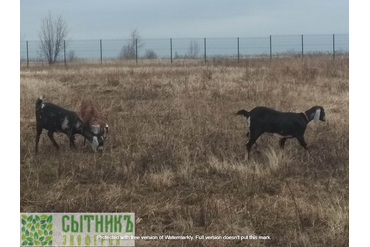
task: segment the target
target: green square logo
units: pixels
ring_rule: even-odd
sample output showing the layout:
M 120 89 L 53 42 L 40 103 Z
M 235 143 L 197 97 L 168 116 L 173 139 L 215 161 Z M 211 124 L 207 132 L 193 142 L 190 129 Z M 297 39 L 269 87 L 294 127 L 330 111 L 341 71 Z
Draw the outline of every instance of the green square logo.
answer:
M 54 216 L 50 215 L 41 214 L 43 215 L 35 214 L 21 214 L 21 246 L 49 246 L 53 244 L 52 239 L 53 233 L 52 229 L 53 225 L 52 221 Z

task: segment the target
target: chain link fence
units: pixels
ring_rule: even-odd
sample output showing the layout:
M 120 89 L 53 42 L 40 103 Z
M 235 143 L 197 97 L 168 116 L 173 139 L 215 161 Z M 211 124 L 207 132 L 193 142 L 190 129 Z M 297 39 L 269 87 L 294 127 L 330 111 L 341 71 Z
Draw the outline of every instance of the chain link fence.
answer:
M 269 57 L 271 58 L 281 56 L 303 56 L 321 54 L 336 56 L 342 54 L 349 54 L 349 34 L 332 34 L 330 35 L 272 35 L 265 37 L 213 38 L 193 38 L 143 39 L 133 41 L 128 39 L 114 40 L 66 40 L 58 57 L 58 63 L 66 64 L 77 62 L 87 62 L 101 64 L 108 63 L 114 61 L 123 61 L 134 64 L 144 63 L 146 61 L 155 59 L 164 63 L 175 63 L 179 61 L 190 60 L 197 60 L 207 63 L 208 60 L 216 58 L 225 58 L 232 59 L 238 62 L 243 59 L 253 57 Z M 28 68 L 31 64 L 48 65 L 47 61 L 41 51 L 40 46 L 40 41 L 36 40 L 24 41 L 20 43 L 20 56 L 21 66 L 25 64 Z

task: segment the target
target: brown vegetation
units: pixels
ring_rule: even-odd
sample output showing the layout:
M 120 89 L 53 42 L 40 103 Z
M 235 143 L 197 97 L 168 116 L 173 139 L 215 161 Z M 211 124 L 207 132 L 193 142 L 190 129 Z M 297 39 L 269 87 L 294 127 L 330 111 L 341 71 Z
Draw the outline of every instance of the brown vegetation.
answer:
M 80 65 L 64 68 L 42 68 L 20 69 L 20 141 L 21 169 L 20 180 L 21 212 L 134 212 L 141 221 L 136 224 L 136 235 L 243 235 L 270 236 L 272 240 L 183 240 L 137 240 L 137 246 L 347 246 L 349 237 L 349 68 L 348 56 L 343 59 L 337 56 L 334 62 L 331 56 L 316 56 L 304 58 L 250 59 L 239 64 L 219 61 L 205 65 L 162 65 L 122 66 L 118 64 L 88 66 Z M 35 129 L 34 102 L 43 93 L 47 99 L 68 109 L 78 111 L 81 102 L 80 95 L 90 95 L 104 109 L 103 116 L 109 123 L 111 135 L 105 143 L 104 154 L 96 154 L 82 144 L 83 137 L 76 137 L 77 150 L 69 150 L 68 145 L 61 145 L 61 150 L 56 152 L 44 132 L 40 140 L 41 149 L 38 155 L 34 155 Z M 248 164 L 243 161 L 246 141 L 246 120 L 234 114 L 241 109 L 251 109 L 259 104 L 283 111 L 304 111 L 317 104 L 325 107 L 326 123 L 309 123 L 305 136 L 311 156 L 294 140 L 288 140 L 283 151 L 279 150 L 277 137 L 262 135 L 257 146 L 252 148 L 254 155 Z M 68 142 L 64 135 L 55 137 L 59 143 Z

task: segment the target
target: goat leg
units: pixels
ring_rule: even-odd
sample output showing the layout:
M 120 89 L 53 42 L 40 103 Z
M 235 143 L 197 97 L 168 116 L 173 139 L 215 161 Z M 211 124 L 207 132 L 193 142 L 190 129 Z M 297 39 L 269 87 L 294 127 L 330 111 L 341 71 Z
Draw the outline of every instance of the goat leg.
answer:
M 39 152 L 38 151 L 38 145 L 41 133 L 42 133 L 42 128 L 43 130 L 42 126 L 41 126 L 38 124 L 36 124 L 36 138 L 35 149 L 35 153 Z
M 250 156 L 250 152 L 251 148 L 255 143 L 262 133 L 260 132 L 249 132 L 249 135 L 250 139 L 249 139 L 247 144 L 246 145 L 247 151 L 245 157 L 245 161 L 249 160 Z
M 304 139 L 303 134 L 302 136 L 298 136 L 297 139 L 302 147 L 306 149 L 307 150 L 308 150 L 307 145 L 307 144 Z
M 283 138 L 279 140 L 279 145 L 281 149 L 284 149 L 285 143 L 287 139 L 288 138 Z
M 55 147 L 55 148 L 59 149 L 59 146 L 56 142 L 53 136 L 53 132 L 52 131 L 48 131 L 48 136 L 51 141 Z
M 70 149 L 75 149 L 76 147 L 75 142 L 74 144 L 75 139 L 74 135 L 72 135 L 69 137 L 70 143 Z

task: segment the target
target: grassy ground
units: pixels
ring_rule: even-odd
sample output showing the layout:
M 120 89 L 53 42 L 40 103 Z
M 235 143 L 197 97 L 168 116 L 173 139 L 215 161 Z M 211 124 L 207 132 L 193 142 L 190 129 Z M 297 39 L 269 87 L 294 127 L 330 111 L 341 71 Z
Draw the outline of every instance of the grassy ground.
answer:
M 136 226 L 136 235 L 240 235 L 270 236 L 272 240 L 192 240 L 135 241 L 138 246 L 348 246 L 349 234 L 349 57 L 338 57 L 314 56 L 305 58 L 251 59 L 239 64 L 230 62 L 216 61 L 205 66 L 199 64 L 122 66 L 118 64 L 84 66 L 80 65 L 57 68 L 42 67 L 29 69 L 22 68 L 20 72 L 20 143 L 21 169 L 20 180 L 21 212 L 134 212 L 139 220 Z M 47 100 L 78 112 L 82 97 L 90 96 L 95 99 L 110 127 L 110 135 L 102 155 L 93 153 L 90 146 L 83 147 L 83 137 L 77 137 L 78 150 L 70 150 L 66 135 L 57 134 L 55 138 L 62 148 L 56 151 L 44 131 L 40 140 L 38 156 L 34 155 L 35 133 L 34 101 L 43 93 Z M 240 109 L 249 110 L 260 104 L 282 111 L 301 112 L 319 104 L 325 108 L 327 121 L 308 125 L 305 136 L 311 156 L 294 140 L 287 140 L 285 151 L 280 151 L 276 137 L 265 134 L 252 149 L 250 162 L 244 162 L 247 126 L 245 118 L 234 115 Z

